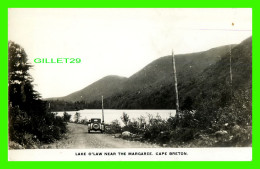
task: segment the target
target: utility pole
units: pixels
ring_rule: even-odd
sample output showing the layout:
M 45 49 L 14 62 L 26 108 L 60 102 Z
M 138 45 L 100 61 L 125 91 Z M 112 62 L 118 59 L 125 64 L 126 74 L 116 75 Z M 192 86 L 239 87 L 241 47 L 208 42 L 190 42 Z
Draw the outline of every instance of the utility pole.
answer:
M 233 103 L 232 98 L 233 100 L 233 91 L 232 86 L 233 88 L 232 84 L 233 86 L 232 82 L 233 84 L 232 80 L 233 82 L 232 69 L 232 44 L 230 44 L 230 55 L 229 59 L 230 65 L 230 73 L 229 71 L 230 75 L 230 98 L 231 104 Z M 234 28 L 235 24 L 233 21 L 231 25 L 232 29 L 231 27 L 232 32 L 231 33 L 235 30 Z M 234 111 L 233 106 L 231 106 L 231 112 L 233 115 Z M 236 116 L 236 122 L 238 118 L 238 114 L 236 110 L 235 114 L 236 114 L 235 118 Z
M 103 95 L 102 97 L 102 123 L 104 123 L 104 111 L 103 108 L 104 110 L 103 105 Z
M 230 90 L 231 94 L 231 100 L 232 98 L 232 92 L 233 94 L 232 87 L 232 79 L 233 81 L 232 77 L 233 79 L 232 74 L 232 44 L 230 44 L 230 54 L 229 52 L 230 56 L 229 58 L 230 66 L 230 88 L 231 92 Z M 232 27 L 231 29 L 233 32 L 234 28 L 234 24 L 235 25 L 232 21 L 232 25 L 231 23 Z
M 229 57 L 230 65 L 230 80 L 231 94 L 231 99 L 232 97 L 232 45 L 230 45 L 230 59 Z
M 174 78 L 175 85 L 176 99 L 176 115 L 178 119 L 179 115 L 179 105 L 178 92 L 178 88 L 177 84 L 178 86 L 177 79 L 176 69 L 175 62 L 175 58 L 173 50 L 172 49 L 172 54 L 173 64 Z

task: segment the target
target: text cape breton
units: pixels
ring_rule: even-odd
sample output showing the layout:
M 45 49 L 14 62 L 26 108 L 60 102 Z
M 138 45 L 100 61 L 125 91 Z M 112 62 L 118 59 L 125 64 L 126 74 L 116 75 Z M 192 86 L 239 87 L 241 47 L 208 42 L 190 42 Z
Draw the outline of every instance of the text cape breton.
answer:
M 34 61 L 34 63 L 81 63 L 81 59 L 79 58 L 35 58 Z
M 75 155 L 78 156 L 101 156 L 105 155 L 106 156 L 114 156 L 119 155 L 119 156 L 121 155 L 126 156 L 124 155 L 133 156 L 138 155 L 138 156 L 142 155 L 147 156 L 153 156 L 154 154 L 154 152 L 75 152 Z M 155 152 L 156 157 L 157 156 L 170 155 L 188 155 L 188 153 L 186 152 Z

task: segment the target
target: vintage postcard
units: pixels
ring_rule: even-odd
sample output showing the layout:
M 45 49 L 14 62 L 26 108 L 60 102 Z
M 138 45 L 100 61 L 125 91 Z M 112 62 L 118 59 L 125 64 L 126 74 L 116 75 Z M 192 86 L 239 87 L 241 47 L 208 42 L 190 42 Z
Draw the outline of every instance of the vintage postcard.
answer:
M 248 8 L 105 8 L 9 8 L 8 13 L 8 106 L 9 141 L 8 154 L 9 161 L 252 161 L 252 9 Z

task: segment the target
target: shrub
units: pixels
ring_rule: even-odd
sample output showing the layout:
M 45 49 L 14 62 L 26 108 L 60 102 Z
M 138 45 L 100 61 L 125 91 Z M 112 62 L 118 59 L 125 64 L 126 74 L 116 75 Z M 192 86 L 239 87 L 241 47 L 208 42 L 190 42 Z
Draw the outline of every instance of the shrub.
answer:
M 113 120 L 115 121 L 112 121 L 110 126 L 110 130 L 106 130 L 106 132 L 112 134 L 121 133 L 122 130 L 120 124 L 118 120 Z
M 125 126 L 127 126 L 129 121 L 130 121 L 129 117 L 124 111 L 122 117 L 121 115 L 121 120 L 122 120 Z
M 80 122 L 80 118 L 81 116 L 79 112 L 76 112 L 74 116 L 75 121 L 73 122 L 78 123 Z
M 164 144 L 169 142 L 171 138 L 170 131 L 161 131 L 157 137 L 156 142 L 161 143 L 159 144 Z
M 81 124 L 85 124 L 86 126 L 89 122 L 87 118 L 85 118 L 81 120 L 80 123 Z
M 71 117 L 70 113 L 69 115 L 66 111 L 63 113 L 63 118 L 65 122 L 70 122 Z
M 194 135 L 195 133 L 194 128 L 185 128 L 179 127 L 177 128 L 173 131 L 172 131 L 170 135 L 171 139 L 171 142 L 176 143 L 180 143 L 187 142 L 193 139 L 194 139 Z
M 9 110 L 9 139 L 21 145 L 22 147 L 27 148 L 35 148 L 35 146 L 39 144 L 39 141 L 37 135 L 33 134 L 32 129 L 31 130 L 32 123 L 31 119 L 27 114 L 26 112 L 20 110 L 18 106 L 14 106 L 16 107 L 10 107 Z
M 150 117 L 149 119 L 149 123 L 146 127 L 144 134 L 144 138 L 149 140 L 151 141 L 155 141 L 157 140 L 158 142 L 158 137 L 161 132 L 169 131 L 169 126 L 167 122 L 168 121 L 162 120 L 160 116 L 155 117 L 157 118 Z
M 232 145 L 239 146 L 250 146 L 252 143 L 252 127 L 250 126 L 245 127 L 241 127 L 237 125 L 233 127 L 231 131 L 232 137 L 231 141 L 230 139 Z
M 141 130 L 140 129 L 139 125 L 137 121 L 132 121 L 134 122 L 130 121 L 129 121 L 128 125 L 125 126 L 121 129 L 124 131 L 128 131 L 135 134 L 139 134 Z

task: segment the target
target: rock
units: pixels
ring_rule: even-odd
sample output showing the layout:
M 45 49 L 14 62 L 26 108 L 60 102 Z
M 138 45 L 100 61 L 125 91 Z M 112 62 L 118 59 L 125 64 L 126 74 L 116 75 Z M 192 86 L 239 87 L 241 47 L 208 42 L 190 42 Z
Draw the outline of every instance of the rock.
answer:
M 18 145 L 18 149 L 24 149 L 24 147 L 20 145 Z
M 136 134 L 132 134 L 132 137 L 136 137 L 137 135 Z
M 211 128 L 209 128 L 205 130 L 208 131 L 206 132 L 212 133 L 215 131 Z
M 39 148 L 42 149 L 47 149 L 47 146 L 45 145 L 43 145 Z
M 136 137 L 132 139 L 134 140 L 132 141 L 139 141 L 143 138 L 138 137 Z
M 229 139 L 230 140 L 232 140 L 234 136 L 230 136 Z
M 252 129 L 248 130 L 247 130 L 244 128 L 236 124 L 236 125 L 233 126 L 231 130 L 231 134 L 235 135 L 233 136 L 238 136 L 242 134 L 249 133 L 251 130 L 252 132 Z
M 220 130 L 216 132 L 215 131 L 215 135 L 224 135 L 229 133 L 225 130 Z
M 38 146 L 34 145 L 33 144 L 32 149 L 38 149 Z
M 215 135 L 217 139 L 224 138 L 226 138 L 228 136 L 228 132 L 225 130 L 220 130 L 216 132 L 215 131 Z
M 115 139 L 116 138 L 120 138 L 121 136 L 121 134 L 114 134 Z
M 167 147 L 168 145 L 167 144 L 163 144 L 163 147 Z
M 232 130 L 234 133 L 239 131 L 240 130 L 240 126 L 239 125 L 235 125 L 232 129 Z
M 130 137 L 131 135 L 132 134 L 128 131 L 125 131 L 122 133 L 122 137 Z
M 9 149 L 25 149 L 23 146 L 15 142 L 11 141 L 9 143 Z

